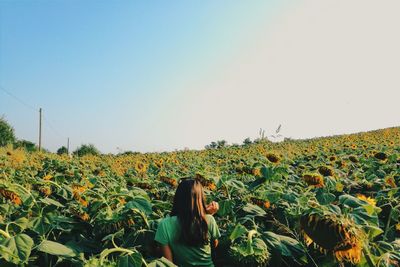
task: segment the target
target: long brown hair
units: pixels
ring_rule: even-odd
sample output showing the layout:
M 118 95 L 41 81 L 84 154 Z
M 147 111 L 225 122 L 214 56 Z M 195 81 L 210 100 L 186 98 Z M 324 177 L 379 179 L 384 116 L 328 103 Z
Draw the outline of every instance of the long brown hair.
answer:
M 206 219 L 206 208 L 204 191 L 200 182 L 194 179 L 184 178 L 181 181 L 176 191 L 174 198 L 171 216 L 177 216 L 181 226 L 180 241 L 188 245 L 195 246 L 205 245 L 209 241 L 208 236 L 208 227 Z

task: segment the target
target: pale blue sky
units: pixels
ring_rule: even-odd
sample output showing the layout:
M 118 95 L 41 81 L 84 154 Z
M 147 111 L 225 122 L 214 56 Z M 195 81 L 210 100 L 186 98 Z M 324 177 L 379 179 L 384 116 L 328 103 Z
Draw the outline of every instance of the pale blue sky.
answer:
M 282 123 L 288 137 L 309 137 L 399 125 L 397 117 L 387 117 L 397 112 L 394 107 L 376 118 L 363 118 L 362 110 L 385 94 L 396 93 L 399 83 L 395 73 L 399 56 L 394 32 L 381 32 L 389 25 L 399 25 L 395 14 L 389 12 L 399 5 L 393 2 L 380 10 L 370 1 L 356 13 L 363 1 L 349 6 L 343 0 L 334 6 L 322 5 L 315 1 L 101 1 L 36 1 L 0 0 L 0 86 L 35 108 L 42 107 L 45 115 L 43 145 L 53 151 L 65 144 L 67 136 L 71 138 L 72 149 L 83 143 L 93 143 L 103 152 L 116 152 L 118 147 L 123 150 L 154 151 L 202 147 L 211 141 L 224 138 L 231 142 L 240 142 L 248 136 L 255 138 L 260 127 L 271 131 Z M 14 126 L 18 138 L 37 141 L 37 114 L 0 90 L 0 112 Z M 297 118 L 301 101 L 308 106 L 312 97 L 317 103 L 334 91 L 343 92 L 343 98 L 331 106 L 346 111 L 337 118 L 330 109 L 325 115 L 331 122 L 320 124 L 311 109 L 302 114 L 303 122 Z M 363 84 L 385 84 L 378 95 L 367 93 L 368 101 L 360 100 L 359 90 L 366 90 Z M 360 49 L 356 44 L 364 44 L 368 36 L 380 33 L 379 42 L 373 43 L 359 59 L 353 57 Z M 344 70 L 337 58 L 350 59 L 350 66 L 358 72 Z M 372 56 L 371 68 L 361 71 L 356 67 L 365 66 L 364 55 Z M 354 107 L 360 112 L 359 117 L 342 117 Z M 365 24 L 371 14 L 378 15 L 379 23 Z M 376 104 L 386 108 L 392 101 L 390 97 Z M 379 56 L 383 47 L 391 54 L 383 59 Z M 371 81 L 370 73 L 376 73 L 381 70 L 375 80 Z M 309 75 L 311 71 L 321 71 L 316 78 Z M 320 109 L 327 105 L 315 104 Z M 327 55 L 327 61 L 318 60 Z M 338 21 L 337 17 L 344 17 L 344 21 Z

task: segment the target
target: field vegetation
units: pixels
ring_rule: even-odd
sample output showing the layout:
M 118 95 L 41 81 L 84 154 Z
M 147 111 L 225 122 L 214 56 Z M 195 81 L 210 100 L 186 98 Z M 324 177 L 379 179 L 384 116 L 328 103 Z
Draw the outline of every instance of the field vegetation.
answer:
M 64 149 L 58 154 L 26 150 L 9 145 L 0 148 L 0 266 L 174 266 L 166 260 L 158 257 L 157 248 L 153 241 L 158 222 L 170 212 L 173 194 L 180 178 L 191 176 L 201 180 L 209 201 L 219 201 L 220 209 L 215 216 L 222 233 L 220 244 L 214 254 L 214 262 L 219 266 L 400 266 L 400 128 L 389 128 L 370 132 L 304 140 L 286 140 L 277 144 L 264 140 L 254 143 L 248 140 L 243 145 L 229 146 L 218 142 L 198 152 L 193 150 L 159 153 L 126 153 L 118 155 L 102 155 L 93 147 L 84 147 L 94 153 L 75 153 L 74 157 L 66 154 Z

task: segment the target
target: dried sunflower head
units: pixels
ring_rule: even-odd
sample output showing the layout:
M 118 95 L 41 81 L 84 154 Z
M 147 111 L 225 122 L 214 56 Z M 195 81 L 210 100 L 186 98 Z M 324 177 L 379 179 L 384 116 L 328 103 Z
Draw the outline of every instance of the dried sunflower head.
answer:
M 338 217 L 335 215 L 308 214 L 301 217 L 300 221 L 301 229 L 307 245 L 311 245 L 312 244 L 322 252 L 325 253 L 332 253 L 338 261 L 346 261 L 355 264 L 359 263 L 361 260 L 363 239 L 365 235 L 353 222 L 347 219 Z
M 324 187 L 324 179 L 320 174 L 314 173 L 307 173 L 303 175 L 303 179 L 309 186 L 313 186 L 317 188 L 321 188 Z
M 280 160 L 279 156 L 272 153 L 268 153 L 266 156 L 267 159 L 272 163 L 278 163 Z
M 388 159 L 388 157 L 386 153 L 382 152 L 378 152 L 374 154 L 374 157 L 379 160 L 384 161 Z
M 318 172 L 324 176 L 333 176 L 334 174 L 334 173 L 333 169 L 327 166 L 321 166 L 318 168 Z

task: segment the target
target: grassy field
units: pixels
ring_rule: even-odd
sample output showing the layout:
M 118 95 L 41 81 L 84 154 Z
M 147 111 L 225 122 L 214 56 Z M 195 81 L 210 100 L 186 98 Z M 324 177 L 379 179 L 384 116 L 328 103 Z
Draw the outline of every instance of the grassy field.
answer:
M 153 240 L 158 221 L 169 213 L 175 189 L 181 177 L 193 176 L 200 180 L 206 189 L 208 201 L 219 201 L 220 209 L 215 217 L 223 235 L 213 260 L 219 266 L 400 266 L 400 127 L 363 133 L 305 140 L 289 140 L 274 144 L 266 140 L 246 145 L 196 151 L 181 151 L 166 153 L 111 155 L 72 157 L 40 152 L 29 153 L 8 147 L 0 148 L 0 266 L 7 266 L 174 266 L 162 259 L 158 259 Z

